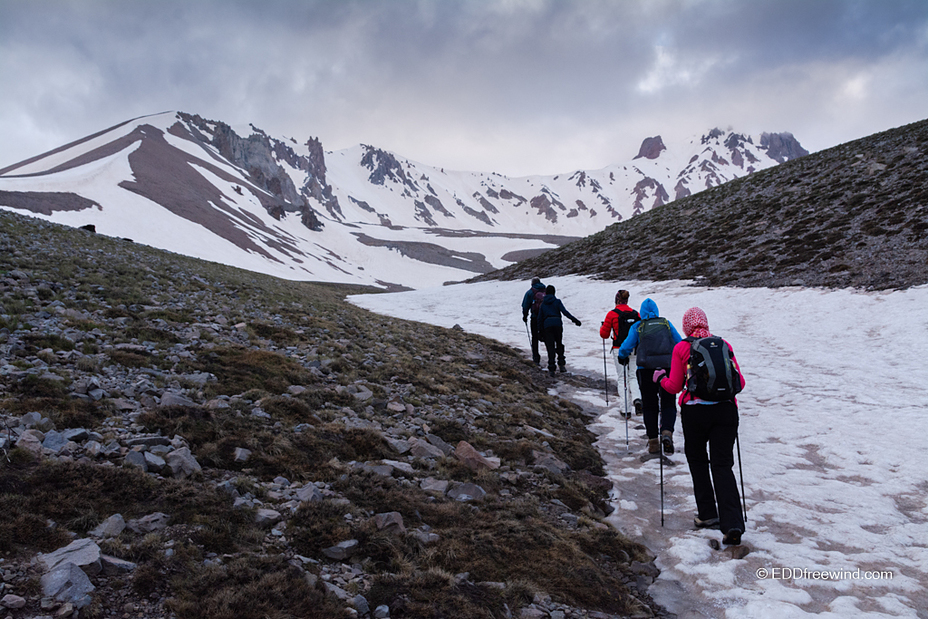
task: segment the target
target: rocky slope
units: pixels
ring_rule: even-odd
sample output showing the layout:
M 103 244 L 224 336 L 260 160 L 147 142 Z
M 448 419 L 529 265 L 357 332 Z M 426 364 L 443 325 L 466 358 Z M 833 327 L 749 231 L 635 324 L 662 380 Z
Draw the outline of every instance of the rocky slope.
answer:
M 434 617 L 667 617 L 646 593 L 657 571 L 648 552 L 603 523 L 609 487 L 580 407 L 547 394 L 545 379 L 513 350 L 479 336 L 376 316 L 342 301 L 348 289 L 278 280 L 8 213 L 0 213 L 0 561 L 0 606 L 7 617 Z
M 610 279 L 692 279 L 703 285 L 856 287 L 872 289 L 902 288 L 928 283 L 928 121 L 921 121 L 794 160 L 657 208 L 574 243 L 476 279 L 509 279 L 570 274 L 588 274 Z

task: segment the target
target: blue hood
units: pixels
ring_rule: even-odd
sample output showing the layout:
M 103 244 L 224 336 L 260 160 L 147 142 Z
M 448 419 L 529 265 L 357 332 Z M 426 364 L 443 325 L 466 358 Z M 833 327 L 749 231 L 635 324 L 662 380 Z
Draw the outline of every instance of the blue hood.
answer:
M 642 302 L 639 314 L 643 320 L 645 319 L 656 318 L 660 316 L 658 307 L 654 301 L 648 298 Z

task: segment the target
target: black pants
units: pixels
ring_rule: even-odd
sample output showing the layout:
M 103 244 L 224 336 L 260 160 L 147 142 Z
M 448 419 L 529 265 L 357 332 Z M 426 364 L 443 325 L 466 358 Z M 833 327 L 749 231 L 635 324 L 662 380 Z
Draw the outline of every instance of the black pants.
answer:
M 636 375 L 639 384 L 642 406 L 642 412 L 648 438 L 656 438 L 662 430 L 668 430 L 673 433 L 676 419 L 676 407 L 675 396 L 666 391 L 652 380 L 654 369 L 638 368 Z
M 720 529 L 723 533 L 735 528 L 745 531 L 745 526 L 737 484 L 733 470 L 734 460 L 733 451 L 739 423 L 737 407 L 733 402 L 724 402 L 712 405 L 683 405 L 681 417 L 685 441 L 685 453 L 692 478 L 699 519 L 704 520 L 719 517 Z
M 531 346 L 533 361 L 536 363 L 540 363 L 539 342 L 544 341 L 543 333 L 538 323 L 538 318 L 537 314 L 532 314 L 529 319 L 530 323 L 531 339 Z
M 562 340 L 563 332 L 563 326 L 558 326 L 548 327 L 544 329 L 544 341 L 548 358 L 548 368 L 549 372 L 554 372 L 556 368 L 555 360 L 562 367 L 566 367 L 565 350 Z

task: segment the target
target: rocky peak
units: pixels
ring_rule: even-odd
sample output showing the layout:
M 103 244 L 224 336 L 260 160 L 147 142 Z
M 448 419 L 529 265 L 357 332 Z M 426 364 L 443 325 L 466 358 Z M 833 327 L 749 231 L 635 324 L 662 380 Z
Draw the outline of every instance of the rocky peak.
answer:
M 787 132 L 781 133 L 763 133 L 761 137 L 760 146 L 766 149 L 769 156 L 780 164 L 789 160 L 808 155 L 808 151 L 804 149 L 792 134 Z
M 661 136 L 657 136 L 645 138 L 640 147 L 639 152 L 635 159 L 641 158 L 652 159 L 650 160 L 657 159 L 662 151 L 666 150 L 666 147 L 663 143 Z
M 369 177 L 370 182 L 377 185 L 383 185 L 387 179 L 397 183 L 405 185 L 413 191 L 418 192 L 419 188 L 413 180 L 406 175 L 399 161 L 390 153 L 368 145 L 362 145 L 365 151 L 360 163 L 372 172 Z

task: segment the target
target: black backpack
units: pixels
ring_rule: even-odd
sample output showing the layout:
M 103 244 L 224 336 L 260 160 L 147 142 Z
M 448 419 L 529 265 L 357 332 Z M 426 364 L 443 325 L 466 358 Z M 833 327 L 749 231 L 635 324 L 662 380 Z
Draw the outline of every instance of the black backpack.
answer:
M 613 339 L 613 348 L 619 348 L 627 337 L 632 325 L 640 320 L 640 316 L 638 312 L 633 309 L 629 312 L 616 309 L 610 310 L 618 315 L 617 325 L 617 337 Z
M 741 377 L 733 361 L 730 348 L 721 337 L 712 336 L 703 338 L 685 338 L 691 344 L 689 361 L 687 366 L 686 389 L 693 397 L 712 402 L 731 401 L 741 390 Z

